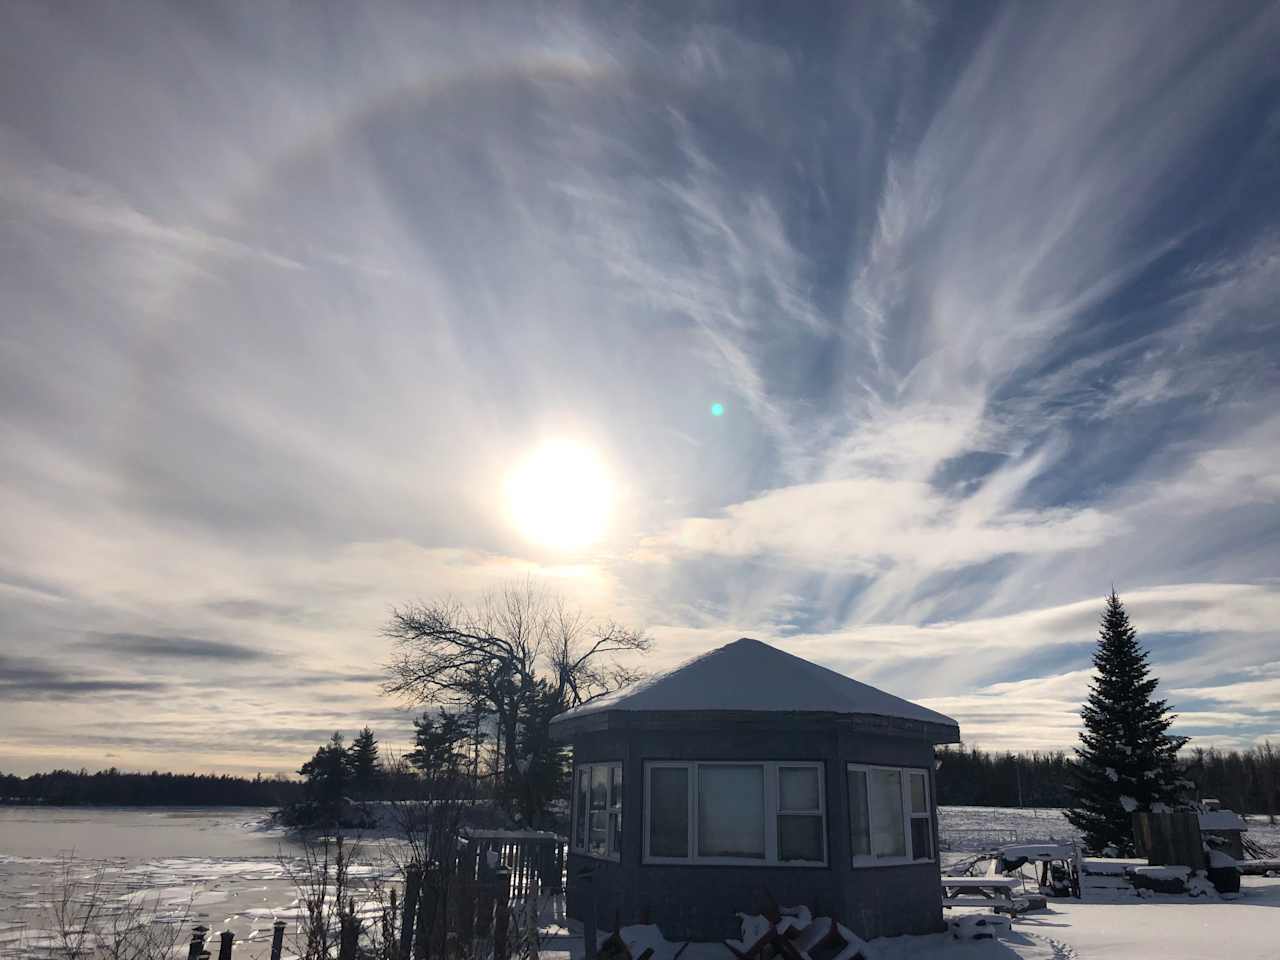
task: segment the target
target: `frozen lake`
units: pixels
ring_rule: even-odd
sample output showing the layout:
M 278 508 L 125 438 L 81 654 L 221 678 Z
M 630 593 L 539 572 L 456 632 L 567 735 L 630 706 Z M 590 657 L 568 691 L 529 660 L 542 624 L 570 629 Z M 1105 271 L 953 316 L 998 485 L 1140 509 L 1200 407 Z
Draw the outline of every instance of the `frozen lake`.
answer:
M 268 811 L 262 808 L 218 808 L 0 807 L 0 956 L 14 954 L 21 945 L 37 940 L 47 925 L 50 904 L 65 868 L 81 883 L 100 883 L 102 899 L 123 905 L 144 900 L 185 936 L 185 928 L 198 921 L 215 931 L 232 929 L 238 941 L 248 940 L 265 950 L 275 918 L 296 921 L 299 896 L 292 877 L 301 873 L 303 848 L 266 823 Z M 358 852 L 363 879 L 381 877 L 384 845 L 368 840 Z M 250 948 L 248 957 L 263 952 Z
M 54 807 L 14 806 L 0 808 L 0 854 L 12 857 L 53 857 L 72 850 L 78 858 L 172 858 L 207 857 L 213 852 L 226 857 L 275 857 L 285 842 L 282 833 L 262 826 L 270 811 L 255 807 Z

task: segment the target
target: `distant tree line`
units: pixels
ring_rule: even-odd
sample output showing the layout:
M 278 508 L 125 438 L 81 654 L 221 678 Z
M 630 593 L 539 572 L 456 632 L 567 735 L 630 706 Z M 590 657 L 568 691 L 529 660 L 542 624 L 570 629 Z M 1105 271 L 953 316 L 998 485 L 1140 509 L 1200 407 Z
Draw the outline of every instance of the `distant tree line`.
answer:
M 67 804 L 262 806 L 280 806 L 305 798 L 307 782 L 276 776 L 247 778 L 225 775 L 123 772 L 115 768 L 96 772 L 61 770 L 27 776 L 0 773 L 0 802 Z M 1073 759 L 1062 752 L 1025 753 L 994 752 L 963 746 L 939 748 L 937 782 L 939 804 L 1011 807 L 1021 806 L 1062 807 L 1068 803 Z M 1244 751 L 1194 748 L 1179 757 L 1185 777 L 1195 783 L 1197 796 L 1218 798 L 1227 808 L 1254 814 L 1280 814 L 1280 751 L 1269 742 Z M 403 759 L 388 763 L 376 760 L 379 770 L 365 796 L 370 799 L 402 799 L 415 796 L 418 773 L 445 766 L 469 767 L 463 723 L 450 724 L 428 714 L 418 721 L 414 750 Z M 483 778 L 478 785 L 478 799 L 488 795 Z M 323 792 L 319 783 L 311 788 Z
M 1242 812 L 1280 816 L 1280 751 L 1268 741 L 1242 752 L 1195 748 L 1181 756 L 1185 776 L 1196 784 L 1201 796 L 1219 799 L 1224 807 Z
M 1069 801 L 1074 761 L 1063 752 L 995 753 L 962 745 L 958 748 L 945 746 L 936 751 L 940 765 L 937 770 L 938 804 L 945 805 L 1018 807 L 1065 807 Z
M 303 783 L 280 776 L 246 778 L 226 775 L 168 773 L 164 772 L 124 772 L 113 767 L 99 772 L 60 770 L 23 777 L 0 773 L 0 801 L 14 803 L 136 805 L 276 806 L 292 802 L 302 795 Z
M 936 751 L 940 764 L 937 773 L 938 801 L 940 805 L 1055 807 L 1066 807 L 1070 801 L 1069 787 L 1073 781 L 1075 759 L 1063 752 L 999 753 L 961 745 L 958 749 L 946 745 Z M 1195 784 L 1194 794 L 1199 798 L 1211 797 L 1220 800 L 1225 807 L 1244 813 L 1280 815 L 1280 750 L 1268 742 L 1242 751 L 1195 748 L 1183 751 L 1178 758 L 1183 777 Z

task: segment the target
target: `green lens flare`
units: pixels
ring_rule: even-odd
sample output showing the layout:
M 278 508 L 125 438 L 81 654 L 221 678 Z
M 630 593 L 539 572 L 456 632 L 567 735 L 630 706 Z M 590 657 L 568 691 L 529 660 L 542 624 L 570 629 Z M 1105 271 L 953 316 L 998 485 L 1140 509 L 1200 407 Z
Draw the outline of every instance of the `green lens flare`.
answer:
M 723 415 L 725 410 L 723 404 L 716 402 L 711 405 L 710 410 L 712 416 L 719 417 Z

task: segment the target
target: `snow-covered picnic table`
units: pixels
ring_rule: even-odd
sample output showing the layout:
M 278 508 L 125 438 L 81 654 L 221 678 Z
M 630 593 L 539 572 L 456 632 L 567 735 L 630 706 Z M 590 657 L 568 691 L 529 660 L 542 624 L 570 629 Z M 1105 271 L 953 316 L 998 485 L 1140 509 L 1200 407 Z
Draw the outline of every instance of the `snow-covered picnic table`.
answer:
M 987 900 L 1012 900 L 1013 889 L 1022 883 L 1018 878 L 1000 876 L 964 877 L 953 877 L 945 876 L 941 878 L 944 901 L 948 905 L 955 905 L 957 900 L 963 897 L 975 897 Z

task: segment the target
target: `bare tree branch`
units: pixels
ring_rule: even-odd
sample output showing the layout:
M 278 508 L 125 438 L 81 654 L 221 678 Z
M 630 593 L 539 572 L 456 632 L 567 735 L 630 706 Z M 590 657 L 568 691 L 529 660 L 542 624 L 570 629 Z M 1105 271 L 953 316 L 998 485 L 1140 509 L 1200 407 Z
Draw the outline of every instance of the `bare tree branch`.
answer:
M 492 716 L 505 780 L 518 778 L 520 758 L 537 743 L 542 750 L 550 740 L 546 726 L 554 715 L 609 693 L 642 677 L 640 671 L 618 659 L 650 650 L 651 640 L 612 621 L 596 622 L 555 595 L 549 595 L 532 580 L 506 586 L 469 607 L 451 599 L 431 603 L 419 602 L 393 609 L 383 632 L 393 643 L 382 692 L 415 704 L 430 704 L 478 710 Z

